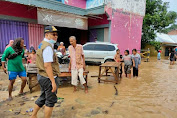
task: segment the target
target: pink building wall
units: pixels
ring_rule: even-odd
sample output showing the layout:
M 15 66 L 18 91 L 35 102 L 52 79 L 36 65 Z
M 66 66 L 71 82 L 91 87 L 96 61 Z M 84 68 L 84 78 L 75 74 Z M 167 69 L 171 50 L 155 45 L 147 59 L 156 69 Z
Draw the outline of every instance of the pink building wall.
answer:
M 140 50 L 141 48 L 141 36 L 142 32 L 143 16 L 136 15 L 132 13 L 123 12 L 122 10 L 116 9 L 117 10 L 110 8 L 106 8 L 107 11 L 106 12 L 110 15 L 111 25 L 111 43 L 119 44 L 118 45 L 119 49 L 121 50 L 121 54 L 124 54 L 124 51 L 128 49 L 130 52 L 131 54 L 132 49 L 137 48 L 135 49 Z
M 65 4 L 72 6 L 81 8 L 86 9 L 86 0 L 65 0 Z

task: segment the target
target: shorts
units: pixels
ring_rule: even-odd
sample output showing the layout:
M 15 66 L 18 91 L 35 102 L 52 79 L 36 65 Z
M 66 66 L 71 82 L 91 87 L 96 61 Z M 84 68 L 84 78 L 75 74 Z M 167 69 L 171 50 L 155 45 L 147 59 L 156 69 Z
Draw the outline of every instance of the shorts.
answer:
M 80 79 L 80 82 L 82 85 L 86 83 L 86 82 L 83 76 L 83 68 L 82 68 L 78 70 L 77 69 L 71 70 L 71 76 L 72 74 L 71 80 L 72 78 L 71 84 L 75 86 L 77 86 L 78 82 L 78 75 Z
M 10 71 L 8 72 L 9 78 L 9 80 L 13 80 L 17 78 L 17 76 L 22 77 L 27 77 L 26 72 L 27 71 L 17 72 Z
M 131 65 L 125 65 L 124 68 L 125 74 L 131 74 Z
M 170 58 L 170 61 L 175 61 L 175 60 L 174 56 L 173 58 Z
M 42 107 L 45 103 L 45 106 L 50 107 L 54 107 L 55 103 L 57 103 L 57 95 L 56 97 L 57 91 L 56 92 L 52 92 L 52 84 L 49 78 L 44 77 L 40 75 L 37 75 L 38 82 L 40 86 L 41 90 L 41 94 L 40 97 L 36 100 L 35 104 L 36 104 L 40 107 Z M 55 82 L 58 90 L 59 85 L 59 81 L 58 83 L 59 78 L 57 76 L 55 79 Z

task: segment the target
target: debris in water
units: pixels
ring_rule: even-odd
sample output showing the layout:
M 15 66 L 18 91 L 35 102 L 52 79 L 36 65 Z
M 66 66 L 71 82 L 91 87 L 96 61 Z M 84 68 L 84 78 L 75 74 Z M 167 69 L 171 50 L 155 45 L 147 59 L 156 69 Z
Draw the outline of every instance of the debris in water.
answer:
M 14 110 L 10 109 L 9 108 L 9 112 L 12 112 Z
M 70 108 L 73 110 L 75 110 L 75 107 L 73 106 Z
M 115 85 L 114 86 L 114 87 L 116 91 L 115 95 L 118 95 L 118 91 Z
M 60 107 L 61 105 L 60 104 L 55 107 Z
M 99 114 L 101 112 L 98 110 L 92 110 L 91 113 L 93 115 Z
M 34 99 L 34 97 L 32 97 L 31 100 L 32 102 Z
M 115 102 L 111 102 L 113 103 L 109 106 L 112 107 L 113 106 Z
M 33 108 L 31 108 L 25 112 L 29 113 L 27 112 L 33 112 Z
M 56 99 L 60 100 L 61 99 L 65 99 L 60 97 L 59 97 Z
M 106 110 L 102 112 L 105 114 L 108 114 L 108 110 Z

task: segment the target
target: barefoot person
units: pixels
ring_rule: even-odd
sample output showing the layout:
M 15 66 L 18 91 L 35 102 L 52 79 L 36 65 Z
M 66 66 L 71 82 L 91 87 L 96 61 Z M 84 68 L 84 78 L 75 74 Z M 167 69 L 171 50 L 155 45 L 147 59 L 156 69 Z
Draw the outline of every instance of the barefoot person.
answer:
M 133 67 L 133 77 L 138 77 L 139 67 L 139 66 L 141 63 L 141 56 L 138 54 L 136 49 L 133 49 L 132 51 L 133 55 L 132 53 Z
M 39 44 L 37 52 L 36 62 L 39 72 L 37 78 L 40 85 L 41 90 L 41 94 L 40 96 L 35 103 L 36 104 L 32 115 L 31 118 L 37 118 L 37 114 L 40 109 L 43 105 L 45 105 L 45 109 L 44 114 L 45 114 L 45 118 L 50 118 L 52 114 L 53 108 L 56 102 L 57 102 L 57 98 L 56 93 L 57 95 L 57 89 L 59 85 L 57 81 L 58 80 L 58 76 L 60 72 L 59 70 L 59 66 L 56 54 L 54 53 L 54 49 L 53 47 L 56 42 L 58 37 L 57 30 L 54 26 L 47 26 L 45 29 L 45 37 L 43 41 Z
M 24 49 L 23 51 L 24 39 L 22 38 L 17 38 L 16 40 L 15 38 L 13 45 L 7 48 L 4 52 L 2 56 L 2 69 L 3 69 L 5 73 L 7 73 L 7 69 L 5 67 L 5 62 L 7 58 L 8 60 L 8 65 L 7 63 L 8 70 L 9 80 L 9 84 L 8 88 L 9 92 L 9 100 L 12 100 L 12 94 L 13 86 L 15 82 L 16 77 L 19 76 L 21 79 L 22 80 L 21 89 L 19 93 L 19 94 L 23 94 L 23 90 L 26 84 L 26 74 L 25 69 L 22 62 L 22 59 L 24 59 Z
M 76 37 L 74 36 L 72 36 L 68 39 L 70 40 L 70 44 L 71 44 L 68 49 L 69 49 L 69 54 L 71 59 L 70 62 L 69 66 L 69 70 L 71 70 L 72 77 L 72 81 L 71 83 L 74 87 L 74 93 L 77 89 L 78 77 L 78 74 L 80 79 L 81 84 L 83 84 L 85 88 L 85 93 L 88 93 L 88 91 L 87 87 L 86 82 L 83 76 L 83 72 L 85 69 L 85 60 L 84 56 L 83 49 L 82 45 L 76 44 Z
M 132 57 L 133 56 L 129 55 L 129 50 L 125 50 L 124 53 L 125 55 L 123 57 L 124 65 L 124 69 L 126 77 L 128 76 L 131 80 L 131 71 L 132 61 Z

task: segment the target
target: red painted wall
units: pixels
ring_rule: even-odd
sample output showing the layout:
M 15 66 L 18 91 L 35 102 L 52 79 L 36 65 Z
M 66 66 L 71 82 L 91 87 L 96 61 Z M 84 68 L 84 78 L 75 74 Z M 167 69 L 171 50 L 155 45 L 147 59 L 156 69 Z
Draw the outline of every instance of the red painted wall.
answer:
M 131 52 L 133 48 L 139 49 L 137 50 L 141 49 L 141 39 L 142 29 L 143 17 L 141 16 L 136 15 L 128 13 L 122 12 L 123 11 L 116 9 L 118 10 L 107 9 L 109 14 L 110 13 L 111 23 L 111 42 L 117 44 L 118 44 L 119 49 L 121 50 L 121 54 L 123 54 L 126 49 L 127 51 L 127 49 Z
M 65 0 L 65 4 L 72 6 L 81 8 L 86 9 L 86 0 L 66 0 L 68 1 Z
M 88 26 L 95 26 L 100 25 L 109 24 L 109 20 L 108 22 L 107 17 L 105 13 L 104 15 L 97 16 L 103 18 L 101 19 L 96 18 L 94 19 L 90 19 L 89 17 L 88 22 Z
M 37 19 L 37 8 L 31 7 L 24 5 L 13 3 L 12 2 L 0 1 L 0 15 L 5 15 L 19 17 L 33 19 Z

